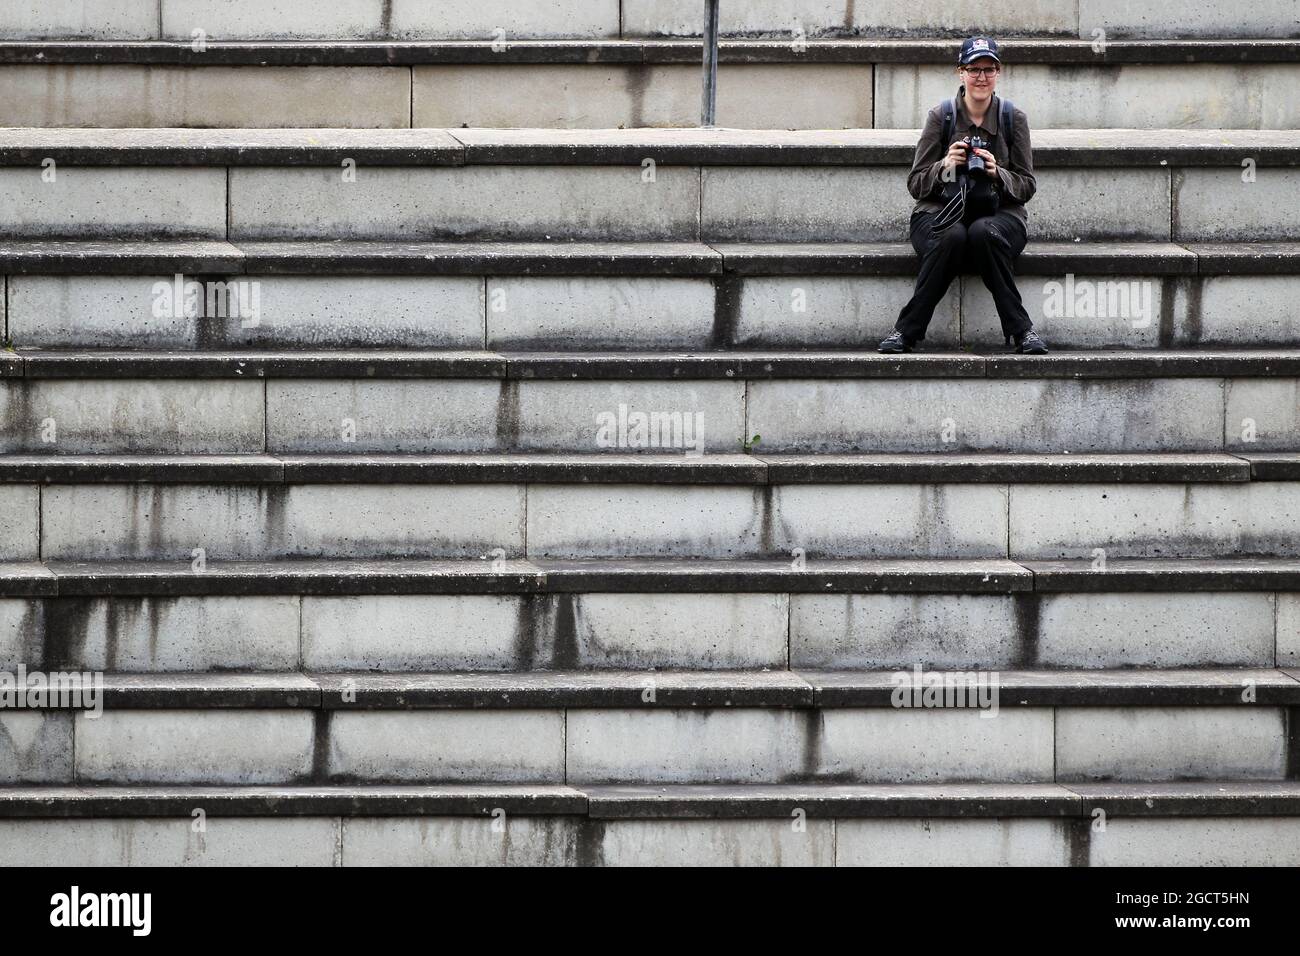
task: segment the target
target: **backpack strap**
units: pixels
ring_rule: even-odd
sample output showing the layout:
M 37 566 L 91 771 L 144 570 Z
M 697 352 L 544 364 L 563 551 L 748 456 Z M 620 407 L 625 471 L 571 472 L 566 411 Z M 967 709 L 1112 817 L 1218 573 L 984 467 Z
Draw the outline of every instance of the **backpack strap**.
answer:
M 1004 135 L 1009 154 L 1014 148 L 1015 136 L 1014 104 L 1010 100 L 1000 99 L 999 124 L 999 133 Z
M 945 154 L 951 141 L 955 126 L 955 117 L 956 99 L 947 99 L 942 105 L 942 147 Z

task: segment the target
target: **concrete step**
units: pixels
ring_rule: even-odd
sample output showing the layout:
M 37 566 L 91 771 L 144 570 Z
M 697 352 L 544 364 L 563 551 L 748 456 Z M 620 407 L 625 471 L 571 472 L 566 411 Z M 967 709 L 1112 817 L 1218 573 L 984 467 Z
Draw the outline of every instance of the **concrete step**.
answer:
M 1040 708 L 1195 708 L 1288 707 L 1300 706 L 1300 668 L 925 671 L 917 670 L 608 670 L 531 671 L 519 673 L 444 672 L 432 673 L 315 672 L 271 673 L 191 672 L 177 674 L 105 673 L 97 697 L 105 712 L 283 710 L 341 713 L 359 711 L 598 709 L 642 711 L 701 708 L 831 710 L 865 708 L 984 709 L 995 719 L 1004 710 Z M 931 676 L 957 682 L 973 673 L 982 679 L 981 694 L 943 698 L 940 682 L 938 703 L 923 704 L 914 692 L 924 693 Z M 45 713 L 80 710 L 78 706 L 50 703 Z M 1243 702 L 1246 687 L 1253 699 Z
M 903 240 L 913 202 L 903 186 L 916 134 L 873 131 L 762 134 L 752 131 L 684 134 L 609 130 L 577 137 L 527 135 L 513 138 L 508 130 L 472 135 L 453 130 L 369 133 L 389 162 L 408 163 L 411 149 L 438 164 L 361 166 L 347 150 L 362 133 L 327 134 L 337 146 L 313 144 L 316 133 L 264 130 L 238 136 L 180 131 L 103 131 L 78 135 L 22 130 L 9 134 L 0 183 L 4 188 L 4 237 L 16 239 L 367 240 L 515 240 L 793 242 L 886 242 Z M 1293 196 L 1299 133 L 1235 131 L 1211 153 L 1197 143 L 1207 135 L 1174 130 L 1113 132 L 1100 144 L 1092 131 L 1058 131 L 1062 167 L 1044 167 L 1030 215 L 1036 241 L 1287 241 L 1300 237 Z M 1137 139 L 1147 142 L 1127 159 L 1105 148 Z M 509 217 L 499 215 L 502 194 L 518 196 Z M 230 153 L 241 144 L 254 147 L 242 161 Z M 656 158 L 660 147 L 681 147 L 679 154 Z M 826 159 L 808 160 L 810 150 L 825 148 Z M 72 150 L 59 166 L 60 144 Z M 469 153 L 469 142 L 488 149 Z M 333 150 L 337 162 L 321 165 Z
M 806 473 L 797 483 L 711 482 L 707 474 L 678 473 L 671 485 L 653 481 L 655 472 L 623 461 L 624 473 L 600 484 L 565 481 L 460 481 L 453 483 L 375 481 L 258 483 L 244 482 L 0 484 L 0 500 L 7 505 L 0 559 L 74 561 L 155 560 L 271 560 L 279 558 L 536 558 L 540 559 L 647 558 L 779 559 L 1004 558 L 1023 560 L 1189 557 L 1300 557 L 1300 481 L 1117 481 L 1054 483 L 869 479 Z
M 132 671 L 162 673 L 217 670 L 346 672 L 606 670 L 625 668 L 762 669 L 1002 668 L 1006 669 L 1300 667 L 1300 563 L 1293 559 L 1044 561 L 972 560 L 804 561 L 555 561 L 551 560 L 210 562 L 198 569 L 190 562 L 5 562 L 0 571 L 0 669 Z
M 932 680 L 919 673 L 805 672 L 473 675 L 242 675 L 126 676 L 105 681 L 97 700 L 65 699 L 0 714 L 6 745 L 0 752 L 0 782 L 5 784 L 216 785 L 284 785 L 333 782 L 653 784 L 821 781 L 842 783 L 1167 781 L 1195 779 L 1285 780 L 1300 774 L 1294 722 L 1300 712 L 1300 671 L 1236 670 L 1191 674 L 1008 674 L 1004 686 L 999 672 L 942 675 L 932 702 Z M 947 681 L 961 682 L 960 696 L 943 691 Z
M 874 348 L 911 294 L 917 263 L 910 245 L 901 243 L 670 243 L 82 242 L 39 241 L 0 242 L 0 272 L 7 272 L 7 334 L 17 347 L 178 349 L 273 348 L 531 349 Z M 1300 293 L 1300 243 L 1035 243 L 1020 257 L 1018 283 L 1031 316 L 1053 345 L 1064 348 L 1293 347 L 1300 344 L 1300 323 L 1291 304 Z M 980 279 L 961 276 L 938 310 L 926 341 L 929 348 L 988 347 L 1002 341 L 995 308 Z
M 0 122 L 7 126 L 218 127 L 542 127 L 587 128 L 693 126 L 699 123 L 701 49 L 698 41 L 625 39 L 528 40 L 503 33 L 487 41 L 229 41 L 194 29 L 168 41 L 0 42 Z M 1283 91 L 1295 82 L 1300 45 L 1295 39 L 1211 39 L 1129 40 L 1094 26 L 1075 39 L 1007 40 L 1002 89 L 1027 106 L 1038 128 L 1137 127 L 1296 129 L 1300 112 Z M 935 104 L 956 90 L 952 70 L 960 40 L 902 39 L 811 39 L 791 31 L 785 39 L 723 41 L 720 47 L 718 118 L 726 126 L 779 129 L 908 128 L 919 124 L 918 103 Z M 1202 83 L 1240 89 L 1238 100 L 1204 104 L 1190 92 L 1189 71 Z M 1296 37 L 1274 26 L 1265 36 Z M 534 89 L 555 91 L 557 95 L 520 95 Z
M 32 786 L 0 789 L 0 835 L 5 840 L 7 865 L 40 865 L 75 858 L 87 865 L 575 865 L 1095 865 L 1295 865 L 1300 859 L 1300 791 L 1295 783 L 1218 780 L 1200 783 L 883 785 L 818 784 L 624 787 L 532 785 L 455 786 L 91 787 Z M 202 809 L 204 828 L 195 831 L 195 808 Z
M 874 352 L 743 351 L 534 353 L 497 351 L 61 351 L 23 350 L 0 360 L 0 388 L 8 410 L 0 448 L 7 453 L 95 454 L 426 453 L 513 451 L 681 451 L 734 454 L 745 446 L 773 453 L 922 452 L 1286 452 L 1300 442 L 1299 352 L 1292 350 L 1057 352 L 1047 357 L 961 353 L 885 357 Z
M 432 5 L 404 2 L 388 5 L 375 0 L 340 0 L 326 8 L 297 0 L 269 6 L 248 0 L 119 0 L 91 5 L 81 0 L 58 0 L 41 4 L 15 4 L 0 15 L 0 38 L 169 39 L 189 41 L 196 26 L 212 39 L 507 39 L 512 43 L 522 39 L 556 37 L 606 38 L 701 35 L 703 17 L 700 5 L 688 0 L 567 0 L 527 8 L 504 0 Z M 1115 0 L 1048 0 L 1028 10 L 997 11 L 975 3 L 888 3 L 864 8 L 846 0 L 801 0 L 793 4 L 761 0 L 722 9 L 720 27 L 723 36 L 774 36 L 789 39 L 796 29 L 809 36 L 959 36 L 981 32 L 1018 37 L 1089 37 L 1098 27 L 1114 38 L 1199 36 L 1237 38 L 1300 36 L 1300 20 L 1287 0 L 1267 0 L 1247 10 L 1229 10 L 1208 0 L 1147 4 L 1138 10 Z M 954 41 L 934 41 L 955 51 Z

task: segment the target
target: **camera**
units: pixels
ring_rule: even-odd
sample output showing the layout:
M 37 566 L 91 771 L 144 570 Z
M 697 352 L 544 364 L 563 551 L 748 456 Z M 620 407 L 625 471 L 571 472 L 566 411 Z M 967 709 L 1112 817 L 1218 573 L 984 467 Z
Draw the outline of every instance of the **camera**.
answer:
M 980 136 L 968 137 L 965 141 L 970 146 L 966 161 L 966 169 L 968 173 L 978 171 L 983 173 L 986 169 L 986 163 L 980 156 L 976 155 L 975 150 L 980 149 L 987 149 L 988 143 Z

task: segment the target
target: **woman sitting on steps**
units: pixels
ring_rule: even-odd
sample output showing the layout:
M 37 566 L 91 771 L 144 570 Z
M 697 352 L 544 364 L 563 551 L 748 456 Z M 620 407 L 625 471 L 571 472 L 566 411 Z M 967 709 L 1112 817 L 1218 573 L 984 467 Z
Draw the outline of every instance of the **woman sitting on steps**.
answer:
M 918 200 L 911 217 L 909 237 L 922 262 L 913 297 L 901 311 L 893 332 L 877 347 L 883 353 L 907 353 L 924 338 L 933 313 L 952 282 L 967 263 L 978 271 L 994 298 L 1005 337 L 1022 354 L 1047 354 L 1046 345 L 1033 328 L 1015 283 L 1014 264 L 1027 242 L 1027 218 L 1024 206 L 1036 192 L 1028 121 L 1024 112 L 994 95 L 1001 66 L 996 40 L 977 36 L 963 42 L 957 69 L 963 80 L 956 98 L 929 111 L 908 179 L 909 192 Z

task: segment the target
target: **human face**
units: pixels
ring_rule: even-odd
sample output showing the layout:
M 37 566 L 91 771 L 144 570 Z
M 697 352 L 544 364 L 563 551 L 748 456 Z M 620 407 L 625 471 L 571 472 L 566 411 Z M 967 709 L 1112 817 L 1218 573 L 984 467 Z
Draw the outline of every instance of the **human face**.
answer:
M 968 92 L 975 100 L 985 100 L 992 96 L 995 89 L 1000 71 L 1000 66 L 998 62 L 990 57 L 981 57 L 975 61 L 959 68 L 959 72 Z

